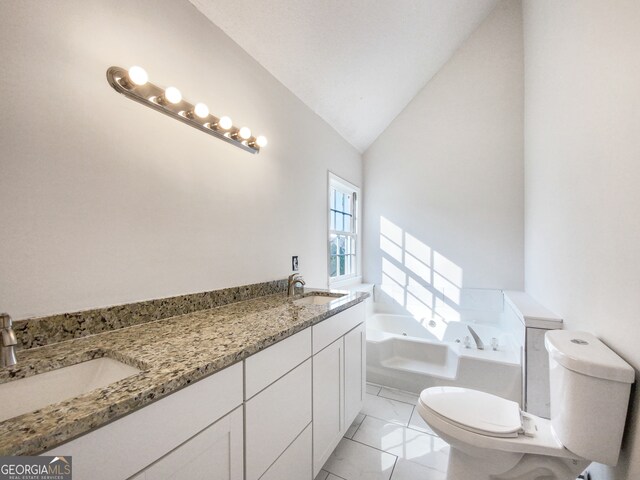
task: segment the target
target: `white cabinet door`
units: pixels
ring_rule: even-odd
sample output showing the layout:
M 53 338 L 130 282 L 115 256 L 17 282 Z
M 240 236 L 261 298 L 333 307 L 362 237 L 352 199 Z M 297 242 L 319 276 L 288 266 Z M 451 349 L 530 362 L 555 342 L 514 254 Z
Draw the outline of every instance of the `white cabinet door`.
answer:
M 343 408 L 344 396 L 343 381 L 344 343 L 343 336 L 313 356 L 313 428 L 314 478 L 318 473 L 341 439 L 344 426 Z
M 245 403 L 246 461 L 246 480 L 258 480 L 306 427 L 312 421 L 312 369 L 311 360 L 309 359 Z
M 365 391 L 366 345 L 365 324 L 363 323 L 345 335 L 344 339 L 345 389 L 345 403 L 344 426 L 345 429 L 349 427 L 363 407 Z
M 242 407 L 239 407 L 166 455 L 135 477 L 136 480 L 243 480 L 243 420 Z

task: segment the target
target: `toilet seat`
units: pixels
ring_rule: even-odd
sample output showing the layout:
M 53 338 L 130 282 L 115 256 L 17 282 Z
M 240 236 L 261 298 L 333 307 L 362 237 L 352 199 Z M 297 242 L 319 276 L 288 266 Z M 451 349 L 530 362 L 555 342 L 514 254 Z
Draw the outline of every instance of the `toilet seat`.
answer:
M 482 435 L 503 438 L 513 438 L 524 432 L 522 417 L 518 403 L 487 393 L 470 389 L 455 387 L 437 387 L 424 390 L 419 397 L 422 405 L 447 421 L 463 429 Z
M 436 405 L 432 400 L 439 389 L 441 394 L 449 393 L 455 388 L 459 390 L 462 397 L 458 404 L 462 408 L 472 403 L 464 399 L 488 399 L 483 395 L 490 395 L 475 390 L 455 387 L 431 387 L 421 393 L 416 409 L 425 422 L 439 435 L 446 441 L 450 437 L 476 447 L 509 452 L 527 453 L 572 459 L 581 459 L 581 457 L 567 450 L 557 438 L 553 432 L 550 420 L 524 412 L 519 412 L 525 421 L 520 423 L 524 430 L 514 433 L 508 432 L 510 436 L 496 436 L 495 430 L 507 431 L 511 429 L 503 426 L 499 428 L 490 427 L 486 425 L 474 428 L 461 423 L 470 423 L 460 417 L 452 419 L 438 412 L 426 404 L 425 401 L 432 406 Z M 513 402 L 492 395 L 495 399 L 490 400 L 492 406 L 497 408 L 504 406 L 513 412 Z M 457 415 L 449 412 L 450 417 Z M 462 392 L 474 392 L 470 395 Z M 449 410 L 440 409 L 445 413 Z M 490 406 L 486 411 L 492 411 Z M 494 417 L 484 417 L 489 420 Z M 440 397 L 444 399 L 451 397 Z

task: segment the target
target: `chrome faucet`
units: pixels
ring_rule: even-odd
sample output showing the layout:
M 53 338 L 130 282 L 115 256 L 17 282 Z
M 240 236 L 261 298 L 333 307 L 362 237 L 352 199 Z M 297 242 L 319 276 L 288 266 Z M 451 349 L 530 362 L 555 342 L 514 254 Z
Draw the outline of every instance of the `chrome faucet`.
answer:
M 15 350 L 17 343 L 16 335 L 12 327 L 12 320 L 9 314 L 3 313 L 0 316 L 1 343 L 0 344 L 0 367 L 8 367 L 16 365 L 17 361 L 15 353 Z
M 484 350 L 484 345 L 482 341 L 478 335 L 471 326 L 467 326 L 469 331 L 475 342 L 478 350 Z
M 295 286 L 298 282 L 301 286 L 305 286 L 305 281 L 299 273 L 292 273 L 288 278 L 288 285 L 287 296 L 292 296 L 294 292 Z

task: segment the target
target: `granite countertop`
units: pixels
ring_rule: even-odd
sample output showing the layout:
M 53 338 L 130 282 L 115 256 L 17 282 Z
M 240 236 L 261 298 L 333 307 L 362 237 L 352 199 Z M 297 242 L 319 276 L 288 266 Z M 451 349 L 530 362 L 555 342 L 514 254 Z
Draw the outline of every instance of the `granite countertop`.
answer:
M 112 421 L 246 358 L 253 354 L 366 299 L 369 294 L 352 292 L 323 305 L 298 304 L 293 301 L 301 295 L 289 298 L 283 293 L 240 302 L 49 345 L 20 351 L 17 366 L 0 370 L 0 384 L 95 358 L 109 357 L 140 369 L 140 373 L 82 395 L 0 423 L 0 455 L 36 455 Z M 313 291 L 314 294 L 334 296 L 338 293 Z

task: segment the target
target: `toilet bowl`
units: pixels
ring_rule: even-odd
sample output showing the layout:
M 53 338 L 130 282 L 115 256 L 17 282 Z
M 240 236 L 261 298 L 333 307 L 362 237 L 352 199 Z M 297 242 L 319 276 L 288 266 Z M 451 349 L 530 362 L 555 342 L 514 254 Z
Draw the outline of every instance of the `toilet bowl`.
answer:
M 543 479 L 573 480 L 593 461 L 615 465 L 619 452 L 630 390 L 635 374 L 632 368 L 594 336 L 583 332 L 557 331 L 547 333 L 545 342 L 550 358 L 551 419 L 546 419 L 521 411 L 518 403 L 476 390 L 453 387 L 433 387 L 422 391 L 417 406 L 417 411 L 429 426 L 451 446 L 447 474 L 449 480 L 482 480 L 497 479 L 528 480 Z
M 574 479 L 590 462 L 570 452 L 552 434 L 551 421 L 522 412 L 517 403 L 486 393 L 469 389 L 450 387 L 433 387 L 422 392 L 417 405 L 418 412 L 434 431 L 451 446 L 448 471 L 448 478 L 456 480 L 502 478 L 537 478 L 528 474 L 535 471 L 545 478 Z M 524 468 L 526 476 L 512 476 Z

